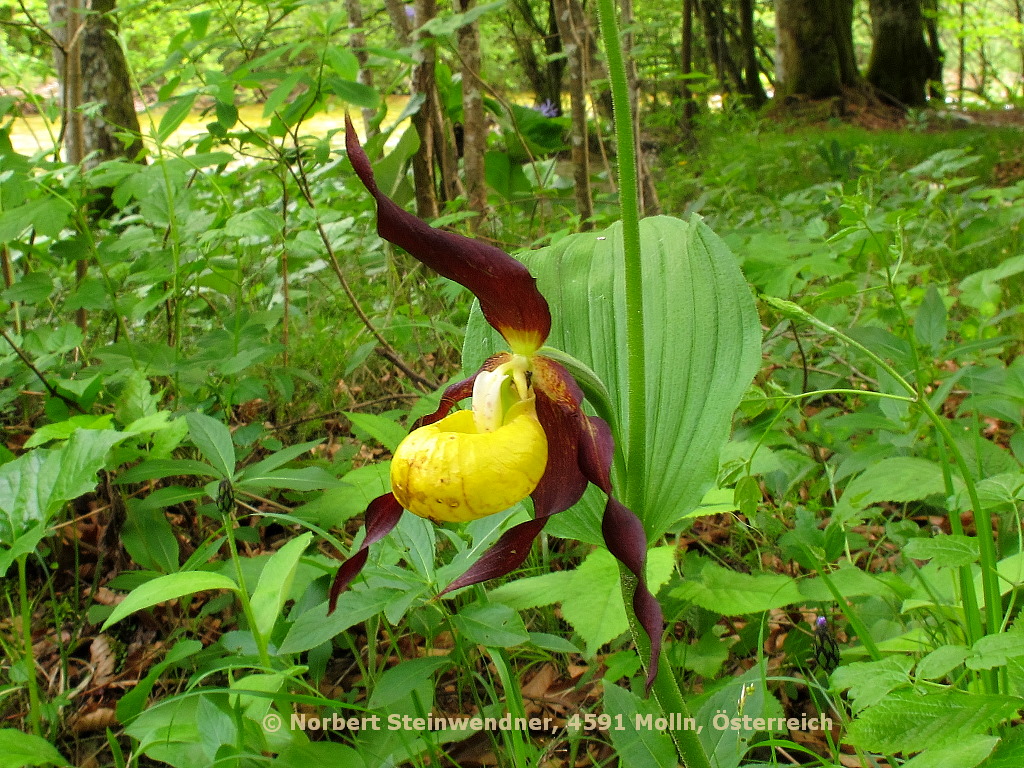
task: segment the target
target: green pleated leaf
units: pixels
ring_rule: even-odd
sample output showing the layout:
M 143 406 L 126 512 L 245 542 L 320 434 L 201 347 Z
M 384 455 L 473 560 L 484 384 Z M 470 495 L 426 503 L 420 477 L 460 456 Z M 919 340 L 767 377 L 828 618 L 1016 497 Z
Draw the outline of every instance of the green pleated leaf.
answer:
M 731 417 L 760 363 L 760 326 L 753 298 L 732 254 L 721 240 L 697 217 L 691 223 L 664 216 L 641 220 L 648 423 L 644 426 L 648 467 L 640 515 L 650 538 L 656 538 L 697 506 L 716 475 L 719 452 L 728 435 Z M 565 351 L 593 369 L 608 388 L 621 430 L 615 435 L 622 446 L 628 426 L 625 304 L 620 225 L 602 231 L 569 236 L 551 247 L 520 254 L 550 304 L 554 323 L 547 345 Z M 577 507 L 552 519 L 547 531 L 596 543 L 601 541 L 599 520 L 604 506 L 603 496 L 592 487 Z M 486 324 L 475 308 L 467 330 L 464 358 L 466 371 L 475 371 L 487 356 L 506 348 L 503 341 Z

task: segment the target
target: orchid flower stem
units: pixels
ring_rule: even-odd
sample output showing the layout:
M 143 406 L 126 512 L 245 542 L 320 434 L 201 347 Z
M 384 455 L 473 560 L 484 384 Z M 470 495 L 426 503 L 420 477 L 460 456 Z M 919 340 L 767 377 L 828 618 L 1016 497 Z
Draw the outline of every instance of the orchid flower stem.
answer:
M 598 0 L 598 9 L 601 33 L 606 53 L 613 106 L 613 119 L 615 129 L 624 261 L 628 380 L 628 432 L 626 438 L 627 449 L 628 503 L 634 511 L 642 512 L 646 470 L 646 396 L 641 247 L 640 243 L 637 159 L 626 72 L 614 0 Z
M 271 661 L 268 648 L 268 640 L 261 632 L 256 621 L 251 605 L 248 589 L 245 580 L 237 547 L 234 529 L 234 516 L 229 514 L 223 514 L 222 519 L 232 561 L 235 566 L 236 576 L 239 586 L 238 594 L 243 612 L 256 645 L 261 664 L 267 669 L 271 669 Z
M 652 693 L 660 708 L 665 715 L 679 713 L 678 721 L 684 724 L 691 718 L 689 708 L 683 698 L 663 646 L 660 654 L 657 674 L 653 682 Z M 710 768 L 710 763 L 696 730 L 680 726 L 667 731 L 673 742 L 680 760 L 680 764 L 686 768 Z M 636 577 L 626 568 L 620 565 L 620 575 L 623 598 L 625 603 L 630 629 L 640 657 L 645 667 L 649 652 L 650 641 L 632 610 L 632 595 L 637 583 Z

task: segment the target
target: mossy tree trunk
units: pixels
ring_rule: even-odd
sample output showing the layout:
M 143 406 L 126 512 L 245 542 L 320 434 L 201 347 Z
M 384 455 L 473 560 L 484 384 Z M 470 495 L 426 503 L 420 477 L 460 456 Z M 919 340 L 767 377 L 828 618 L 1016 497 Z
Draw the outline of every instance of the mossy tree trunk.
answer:
M 814 99 L 823 99 L 842 95 L 843 89 L 862 85 L 854 54 L 852 34 L 853 0 L 776 0 L 777 43 L 778 47 L 776 96 L 802 95 Z
M 933 74 L 935 63 L 932 51 L 925 38 L 925 27 L 920 0 L 870 0 L 873 42 L 866 78 L 877 90 L 882 97 L 898 105 L 909 107 L 921 107 L 927 104 L 927 85 Z

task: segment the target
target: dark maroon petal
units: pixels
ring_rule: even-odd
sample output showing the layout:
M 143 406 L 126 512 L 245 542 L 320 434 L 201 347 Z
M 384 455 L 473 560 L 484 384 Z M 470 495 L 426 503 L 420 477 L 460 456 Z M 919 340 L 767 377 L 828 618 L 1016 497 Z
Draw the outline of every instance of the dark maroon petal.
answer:
M 646 685 L 648 693 L 657 674 L 664 622 L 660 605 L 646 584 L 645 569 L 647 549 L 647 537 L 642 523 L 636 514 L 619 502 L 612 494 L 610 471 L 614 450 L 614 443 L 610 428 L 602 419 L 587 416 L 583 413 L 582 432 L 580 439 L 580 466 L 586 477 L 609 496 L 602 522 L 602 532 L 609 551 L 633 573 L 637 580 L 632 602 L 635 615 L 651 641 Z
M 547 302 L 536 287 L 536 282 L 524 265 L 494 246 L 456 234 L 433 228 L 397 205 L 380 191 L 375 181 L 369 161 L 359 142 L 350 120 L 346 115 L 346 146 L 349 158 L 357 175 L 377 202 L 378 210 L 378 232 L 381 237 L 399 246 L 430 268 L 468 288 L 479 300 L 485 318 L 511 344 L 514 351 L 529 353 L 539 348 L 550 333 L 551 318 Z
M 347 559 L 339 568 L 330 591 L 328 616 L 335 610 L 339 596 L 360 572 L 367 561 L 369 547 L 387 535 L 397 524 L 404 510 L 392 494 L 388 493 L 377 498 L 371 502 L 365 513 L 365 521 L 366 535 L 358 550 Z
M 585 417 L 580 409 L 582 394 L 573 378 L 562 365 L 537 355 L 533 360 L 533 372 L 532 381 L 536 397 L 538 419 L 544 429 L 548 442 L 548 460 L 544 475 L 532 495 L 536 517 L 543 517 L 564 511 L 578 502 L 589 483 L 580 470 L 579 453 L 580 419 Z
M 459 402 L 471 396 L 476 378 L 483 371 L 492 371 L 499 365 L 511 358 L 510 353 L 499 353 L 487 359 L 478 371 L 468 378 L 452 384 L 446 388 L 440 400 L 438 409 L 433 413 L 423 416 L 414 423 L 413 429 L 432 424 L 442 419 L 449 414 L 453 407 Z
M 530 551 L 534 540 L 543 528 L 549 518 L 545 516 L 521 523 L 507 530 L 464 574 L 454 581 L 440 593 L 439 597 L 451 591 L 506 575 L 522 565 Z
M 661 606 L 646 585 L 645 568 L 647 541 L 643 525 L 637 516 L 613 497 L 609 496 L 602 523 L 602 532 L 609 551 L 632 572 L 638 581 L 632 599 L 633 609 L 638 620 L 650 639 L 651 643 L 646 688 L 649 693 L 658 669 L 664 622 Z

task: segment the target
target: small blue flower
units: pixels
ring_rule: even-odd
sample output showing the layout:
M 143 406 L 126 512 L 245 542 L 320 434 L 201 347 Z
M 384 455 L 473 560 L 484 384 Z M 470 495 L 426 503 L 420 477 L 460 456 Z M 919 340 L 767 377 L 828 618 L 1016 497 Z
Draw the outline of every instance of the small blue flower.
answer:
M 559 117 L 559 112 L 558 108 L 551 99 L 546 99 L 545 101 L 533 108 L 545 117 L 550 118 Z

